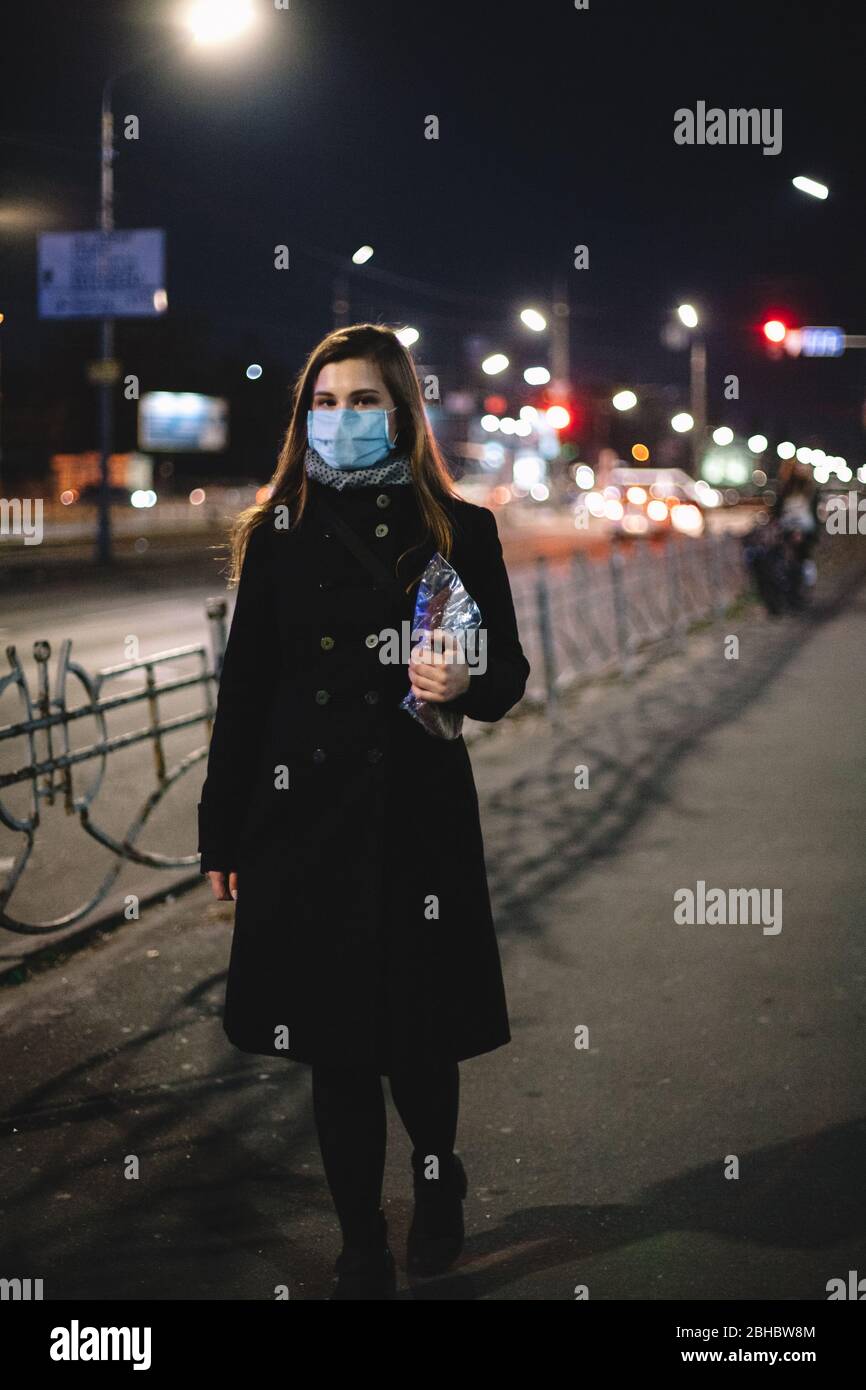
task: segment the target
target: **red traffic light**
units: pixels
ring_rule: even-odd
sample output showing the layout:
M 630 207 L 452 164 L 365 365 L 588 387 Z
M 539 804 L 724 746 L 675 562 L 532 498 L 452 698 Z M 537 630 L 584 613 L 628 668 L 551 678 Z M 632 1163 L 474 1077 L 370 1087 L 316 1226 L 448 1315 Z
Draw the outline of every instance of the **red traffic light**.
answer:
M 764 322 L 763 327 L 763 333 L 768 342 L 777 345 L 783 343 L 788 331 L 787 327 L 781 320 L 773 318 Z

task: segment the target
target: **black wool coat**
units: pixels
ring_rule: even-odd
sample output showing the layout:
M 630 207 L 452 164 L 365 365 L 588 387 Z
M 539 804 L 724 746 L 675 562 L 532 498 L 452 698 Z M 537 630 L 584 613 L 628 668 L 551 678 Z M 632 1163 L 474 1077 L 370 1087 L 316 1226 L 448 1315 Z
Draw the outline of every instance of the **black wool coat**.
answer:
M 360 563 L 320 513 L 318 498 L 323 497 L 393 572 L 396 559 L 424 533 L 414 484 L 368 485 L 338 491 L 311 478 L 303 522 L 293 530 L 267 522 L 254 531 L 246 555 L 224 660 L 198 824 L 202 870 L 237 871 L 240 877 L 222 1026 L 231 1042 L 244 1051 L 304 1062 L 377 1068 L 384 1075 L 402 1067 L 479 1055 L 510 1041 L 508 1013 L 489 897 L 476 789 L 465 740 L 438 739 L 398 706 L 409 689 L 407 665 L 379 661 L 383 630 L 411 631 L 417 585 L 401 590 L 436 551 L 428 539 L 401 564 L 402 587 L 382 586 Z M 493 512 L 457 498 L 445 503 L 456 530 L 451 561 L 480 609 L 486 637 L 486 668 L 451 705 L 480 721 L 498 721 L 522 697 L 530 669 L 519 640 L 512 598 Z

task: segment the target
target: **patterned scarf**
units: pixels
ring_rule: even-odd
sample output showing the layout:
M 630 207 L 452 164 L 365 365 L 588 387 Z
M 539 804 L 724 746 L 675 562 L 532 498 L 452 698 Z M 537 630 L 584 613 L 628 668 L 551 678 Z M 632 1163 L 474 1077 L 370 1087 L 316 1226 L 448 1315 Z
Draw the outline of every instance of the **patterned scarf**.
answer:
M 351 487 L 412 483 L 411 467 L 408 458 L 398 457 L 378 465 L 351 470 L 343 470 L 331 467 L 314 449 L 308 445 L 305 456 L 305 468 L 307 475 L 339 490 Z

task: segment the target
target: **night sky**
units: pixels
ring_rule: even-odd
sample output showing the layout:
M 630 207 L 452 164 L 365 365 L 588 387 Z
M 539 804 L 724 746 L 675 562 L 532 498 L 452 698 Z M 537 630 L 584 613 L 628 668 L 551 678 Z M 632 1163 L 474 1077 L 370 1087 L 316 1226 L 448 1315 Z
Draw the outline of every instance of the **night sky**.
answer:
M 192 52 L 172 22 L 180 6 L 155 0 L 44 0 L 39 6 L 5 6 L 0 247 L 7 412 L 17 371 L 42 371 L 71 347 L 95 357 L 96 325 L 39 324 L 35 312 L 35 231 L 94 227 L 98 192 L 98 111 L 102 78 L 166 43 L 167 56 L 117 81 L 115 114 L 139 116 L 139 142 L 118 141 L 116 219 L 118 227 L 159 226 L 167 229 L 169 314 L 163 323 L 119 324 L 119 353 L 126 366 L 137 343 L 185 345 L 186 358 L 216 352 L 239 369 L 257 359 L 283 391 L 314 342 L 331 327 L 332 277 L 359 243 L 370 242 L 377 254 L 351 277 L 351 317 L 413 323 L 423 332 L 416 358 L 441 370 L 446 388 L 479 384 L 477 361 L 488 345 L 520 356 L 519 307 L 549 300 L 557 277 L 569 284 L 573 382 L 687 383 L 687 356 L 664 348 L 659 335 L 673 305 L 690 298 L 706 312 L 710 377 L 709 420 L 816 439 L 862 464 L 866 352 L 831 361 L 769 361 L 755 329 L 769 309 L 789 315 L 791 323 L 828 323 L 866 334 L 864 12 L 860 5 L 773 2 L 709 4 L 591 0 L 588 12 L 565 0 L 522 4 L 291 0 L 286 13 L 261 0 L 261 24 L 231 54 Z M 673 142 L 674 111 L 702 100 L 711 106 L 783 108 L 783 151 L 766 157 L 759 147 L 680 147 Z M 820 203 L 791 188 L 797 172 L 829 183 L 830 199 Z M 201 389 L 192 363 L 186 376 L 182 354 L 161 386 Z M 739 408 L 722 403 L 722 376 L 740 374 Z M 589 245 L 590 270 L 572 269 L 572 247 Z M 276 243 L 289 246 L 291 270 L 272 268 Z M 424 140 L 424 117 L 439 116 L 440 140 Z

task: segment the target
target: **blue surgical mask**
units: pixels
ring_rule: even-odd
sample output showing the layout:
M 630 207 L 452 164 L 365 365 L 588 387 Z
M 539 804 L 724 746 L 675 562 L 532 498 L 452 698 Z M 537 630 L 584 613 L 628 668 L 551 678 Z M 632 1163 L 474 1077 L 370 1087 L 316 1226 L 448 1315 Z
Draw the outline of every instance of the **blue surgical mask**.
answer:
M 308 443 L 332 467 L 344 470 L 355 470 L 373 466 L 383 460 L 395 447 L 388 434 L 388 417 L 394 410 L 316 409 L 308 411 Z

